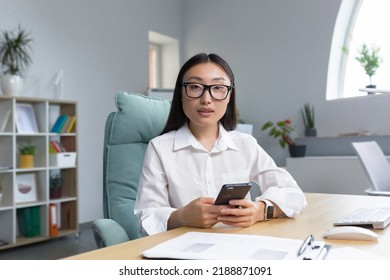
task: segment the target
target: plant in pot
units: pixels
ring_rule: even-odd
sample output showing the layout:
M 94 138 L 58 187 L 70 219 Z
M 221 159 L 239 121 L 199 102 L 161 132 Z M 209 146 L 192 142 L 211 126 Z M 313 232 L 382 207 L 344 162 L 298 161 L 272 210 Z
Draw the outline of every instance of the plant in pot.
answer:
M 366 86 L 366 88 L 377 88 L 375 87 L 377 86 L 372 84 L 372 76 L 374 76 L 379 67 L 382 62 L 382 60 L 380 56 L 379 55 L 380 48 L 372 46 L 373 47 L 368 47 L 364 42 L 358 52 L 358 56 L 354 57 L 361 65 L 364 69 L 365 73 L 369 76 L 370 83 L 371 84 Z M 371 93 L 375 93 L 373 92 L 368 92 Z
M 245 122 L 245 120 L 240 117 L 239 114 L 238 110 L 237 109 L 237 114 L 238 122 L 236 126 L 235 130 L 240 132 L 252 135 L 253 133 L 253 124 L 249 124 Z
M 305 103 L 303 107 L 304 108 L 301 108 L 302 119 L 304 123 L 305 129 L 305 136 L 308 137 L 314 137 L 318 134 L 317 133 L 315 126 L 315 119 L 314 106 L 310 106 L 310 104 L 309 103 Z
M 19 168 L 33 168 L 34 166 L 34 159 L 36 148 L 36 146 L 31 144 L 25 144 L 27 145 L 21 144 L 18 147 L 20 153 L 20 157 Z
M 306 145 L 297 145 L 290 135 L 294 130 L 294 125 L 293 127 L 292 122 L 289 118 L 275 123 L 269 121 L 263 124 L 261 130 L 264 131 L 269 129 L 268 135 L 276 139 L 279 138 L 279 144 L 283 150 L 288 145 L 290 156 L 293 157 L 301 157 L 305 156 L 306 149 Z
M 55 175 L 51 175 L 50 178 L 50 199 L 56 199 L 61 197 L 63 180 L 63 176 L 61 174 L 57 174 Z
M 2 37 L 0 41 L 0 61 L 2 69 L 1 86 L 4 95 L 18 95 L 22 88 L 23 84 L 22 74 L 32 62 L 30 55 L 32 38 L 31 40 L 28 33 L 19 26 L 16 33 L 9 31 L 2 31 Z

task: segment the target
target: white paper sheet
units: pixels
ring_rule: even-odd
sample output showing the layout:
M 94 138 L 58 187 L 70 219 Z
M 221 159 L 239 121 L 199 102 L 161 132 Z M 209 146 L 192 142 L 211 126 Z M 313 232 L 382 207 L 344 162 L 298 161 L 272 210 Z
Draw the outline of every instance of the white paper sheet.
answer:
M 230 234 L 216 233 L 188 232 L 178 237 L 171 239 L 143 252 L 143 256 L 147 258 L 191 259 L 248 259 L 271 260 L 294 259 L 303 259 L 303 257 L 316 258 L 324 247 L 325 243 L 321 241 L 315 241 L 309 249 L 301 256 L 297 255 L 302 244 L 303 240 L 280 238 L 267 236 L 253 235 Z M 315 246 L 319 246 L 314 249 L 311 249 Z

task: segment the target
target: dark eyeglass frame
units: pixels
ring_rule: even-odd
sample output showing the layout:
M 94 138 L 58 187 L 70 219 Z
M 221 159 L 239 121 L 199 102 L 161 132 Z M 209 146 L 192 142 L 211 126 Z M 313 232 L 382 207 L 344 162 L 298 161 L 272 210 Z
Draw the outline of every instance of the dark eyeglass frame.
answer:
M 188 83 L 183 83 L 183 85 L 185 89 L 186 96 L 190 98 L 195 99 L 202 97 L 206 90 L 208 90 L 212 98 L 219 101 L 224 100 L 225 100 L 231 91 L 231 90 L 235 87 L 222 84 L 220 84 L 206 85 L 201 83 L 195 82 L 186 82 Z M 204 86 L 203 91 L 198 97 L 193 97 L 188 95 L 187 90 L 187 86 L 193 84 Z M 223 86 L 227 88 L 228 90 L 225 97 L 221 99 L 215 98 L 212 93 L 211 90 L 212 86 L 213 88 L 215 86 Z

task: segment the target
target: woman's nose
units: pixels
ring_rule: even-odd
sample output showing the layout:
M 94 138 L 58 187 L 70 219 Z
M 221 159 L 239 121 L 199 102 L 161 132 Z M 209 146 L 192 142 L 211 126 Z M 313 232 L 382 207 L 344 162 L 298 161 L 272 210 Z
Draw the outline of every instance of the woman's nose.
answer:
M 200 100 L 202 104 L 207 104 L 211 103 L 212 97 L 211 98 L 210 88 L 206 90 L 205 90 L 204 94 L 201 96 Z

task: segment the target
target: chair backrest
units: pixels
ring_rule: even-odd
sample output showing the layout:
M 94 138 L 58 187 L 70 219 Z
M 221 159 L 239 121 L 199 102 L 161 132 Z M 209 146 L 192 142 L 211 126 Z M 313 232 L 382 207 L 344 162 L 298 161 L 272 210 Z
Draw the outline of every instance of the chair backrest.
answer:
M 359 159 L 362 164 L 366 174 L 369 180 L 371 189 L 377 191 L 390 191 L 390 165 L 387 159 L 382 150 L 376 141 L 368 141 L 366 142 L 353 142 L 352 145 L 357 153 Z
M 111 219 L 117 222 L 124 228 L 128 235 L 130 240 L 140 237 L 139 229 L 134 213 L 134 207 L 139 179 L 148 142 L 153 138 L 159 135 L 164 127 L 170 110 L 171 102 L 167 100 L 162 100 L 138 94 L 131 94 L 123 92 L 118 92 L 115 97 L 115 103 L 118 111 L 110 114 L 107 119 L 105 128 L 103 160 L 103 203 L 104 217 Z

